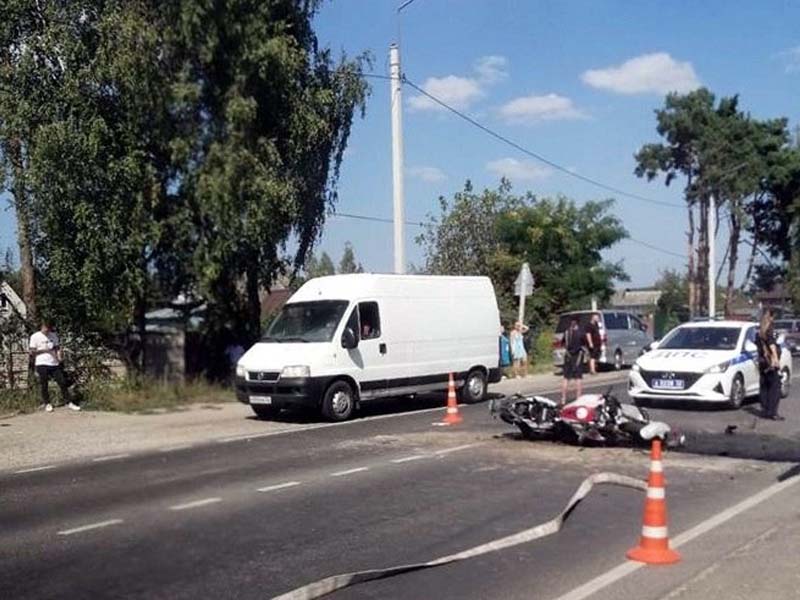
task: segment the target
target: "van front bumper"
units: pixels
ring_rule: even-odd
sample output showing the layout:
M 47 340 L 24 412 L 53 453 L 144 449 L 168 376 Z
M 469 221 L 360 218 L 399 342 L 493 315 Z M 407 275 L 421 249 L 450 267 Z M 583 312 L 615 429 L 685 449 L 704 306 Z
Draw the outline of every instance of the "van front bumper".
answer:
M 319 406 L 328 378 L 313 377 L 305 378 L 292 378 L 280 379 L 275 382 L 264 382 L 248 381 L 240 377 L 236 377 L 235 387 L 237 399 L 244 404 L 250 404 L 250 396 L 270 397 L 270 406 L 277 408 L 283 408 L 295 406 L 302 406 L 315 408 Z

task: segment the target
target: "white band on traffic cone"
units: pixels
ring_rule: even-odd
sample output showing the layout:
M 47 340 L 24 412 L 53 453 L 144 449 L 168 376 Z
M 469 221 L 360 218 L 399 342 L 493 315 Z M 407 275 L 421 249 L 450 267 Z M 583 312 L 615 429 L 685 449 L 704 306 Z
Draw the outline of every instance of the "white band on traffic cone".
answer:
M 651 461 L 651 469 L 650 467 L 651 472 L 656 472 L 660 473 L 663 472 L 663 465 L 661 460 L 655 460 Z
M 668 537 L 668 529 L 666 526 L 656 527 L 644 525 L 642 528 L 642 536 L 646 538 L 657 539 L 664 539 Z
M 654 499 L 665 499 L 665 489 L 662 487 L 649 487 L 647 490 L 647 498 Z

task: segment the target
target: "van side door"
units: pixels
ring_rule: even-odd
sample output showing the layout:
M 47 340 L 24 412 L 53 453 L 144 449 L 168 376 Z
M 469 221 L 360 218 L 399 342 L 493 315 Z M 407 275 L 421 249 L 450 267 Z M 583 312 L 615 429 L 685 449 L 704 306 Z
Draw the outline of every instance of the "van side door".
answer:
M 367 399 L 386 395 L 387 389 L 386 367 L 389 360 L 389 349 L 383 334 L 379 304 L 375 301 L 362 301 L 355 307 L 358 317 L 358 330 L 359 344 L 356 350 L 358 356 L 353 356 L 359 370 L 360 379 L 361 397 Z

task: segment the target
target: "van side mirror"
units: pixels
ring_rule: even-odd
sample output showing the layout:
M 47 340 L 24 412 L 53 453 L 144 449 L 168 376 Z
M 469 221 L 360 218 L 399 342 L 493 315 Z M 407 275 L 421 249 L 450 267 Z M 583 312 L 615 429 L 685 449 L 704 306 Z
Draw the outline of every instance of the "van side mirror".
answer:
M 744 348 L 745 352 L 752 353 L 756 353 L 757 351 L 757 345 L 753 342 L 749 340 L 745 342 Z
M 341 342 L 342 347 L 349 350 L 356 348 L 358 345 L 358 340 L 355 333 L 353 329 L 349 327 L 346 327 L 342 335 Z

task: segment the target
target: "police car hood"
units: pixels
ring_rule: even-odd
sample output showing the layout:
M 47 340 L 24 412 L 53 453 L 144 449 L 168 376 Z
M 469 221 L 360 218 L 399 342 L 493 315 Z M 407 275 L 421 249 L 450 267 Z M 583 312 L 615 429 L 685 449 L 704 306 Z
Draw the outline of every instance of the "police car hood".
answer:
M 330 342 L 315 343 L 289 342 L 285 343 L 267 342 L 259 342 L 250 348 L 240 359 L 237 364 L 249 371 L 280 371 L 287 366 L 307 365 L 311 367 L 311 376 L 315 375 L 314 371 L 322 367 L 327 367 L 332 363 L 334 355 Z
M 661 371 L 665 370 L 681 372 L 692 372 L 701 373 L 713 366 L 738 357 L 739 353 L 734 350 L 714 350 L 696 349 L 692 350 L 672 349 L 655 349 L 640 357 L 637 362 L 640 368 L 647 371 Z

